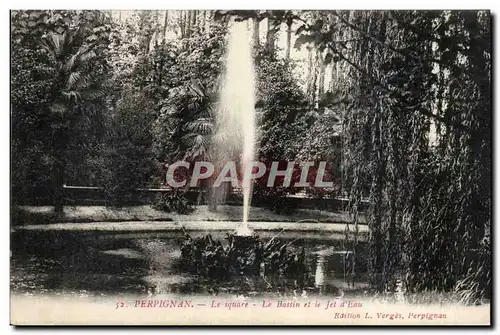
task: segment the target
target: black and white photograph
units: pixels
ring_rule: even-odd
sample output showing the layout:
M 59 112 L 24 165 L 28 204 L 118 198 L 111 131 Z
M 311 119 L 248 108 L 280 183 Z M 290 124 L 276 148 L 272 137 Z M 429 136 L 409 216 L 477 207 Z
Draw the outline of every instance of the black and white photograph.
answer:
M 257 326 L 491 326 L 493 185 L 492 16 L 489 10 L 300 10 L 296 9 L 228 10 L 116 10 L 10 9 L 10 325 Z

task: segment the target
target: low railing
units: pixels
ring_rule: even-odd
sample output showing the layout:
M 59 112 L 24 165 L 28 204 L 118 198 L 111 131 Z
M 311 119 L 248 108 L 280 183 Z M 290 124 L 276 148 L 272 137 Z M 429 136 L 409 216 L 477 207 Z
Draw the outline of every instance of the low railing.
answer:
M 328 197 L 315 197 L 304 192 L 284 195 L 288 202 L 300 208 L 316 208 L 336 210 L 343 209 L 347 207 L 349 199 L 344 197 L 326 198 Z M 65 191 L 67 202 L 75 204 L 90 204 L 105 203 L 104 187 L 91 186 L 63 185 Z M 137 188 L 137 203 L 151 203 L 158 193 L 168 193 L 174 190 L 170 187 L 162 187 L 158 188 Z M 195 202 L 200 199 L 200 192 L 203 198 L 206 198 L 206 190 L 197 188 L 187 189 L 184 194 L 192 201 Z M 242 192 L 240 188 L 233 188 L 229 194 L 228 204 L 239 204 L 241 201 Z M 368 202 L 365 198 L 362 202 L 362 207 L 367 206 Z

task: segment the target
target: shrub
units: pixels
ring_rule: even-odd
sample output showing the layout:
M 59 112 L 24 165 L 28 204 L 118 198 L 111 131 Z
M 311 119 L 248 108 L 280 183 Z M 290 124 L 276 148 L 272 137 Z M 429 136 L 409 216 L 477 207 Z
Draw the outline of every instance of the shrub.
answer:
M 163 194 L 158 197 L 152 205 L 154 209 L 170 213 L 171 212 L 175 212 L 179 214 L 189 214 L 193 212 L 194 208 L 185 197 L 177 194 Z

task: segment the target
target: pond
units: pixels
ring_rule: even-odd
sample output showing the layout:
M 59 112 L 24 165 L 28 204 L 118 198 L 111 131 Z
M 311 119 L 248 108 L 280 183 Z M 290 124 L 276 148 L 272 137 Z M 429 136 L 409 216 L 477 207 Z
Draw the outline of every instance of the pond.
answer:
M 35 231 L 14 231 L 11 236 L 11 288 L 13 293 L 30 295 L 43 294 L 90 296 L 143 295 L 151 296 L 164 294 L 215 295 L 275 296 L 312 295 L 338 296 L 343 295 L 360 295 L 366 288 L 363 271 L 366 249 L 363 244 L 359 244 L 356 255 L 356 282 L 352 282 L 345 251 L 343 236 L 339 234 L 284 231 L 276 238 L 290 243 L 292 249 L 304 248 L 306 256 L 306 265 L 311 281 L 310 285 L 299 290 L 296 282 L 291 278 L 270 275 L 249 277 L 240 276 L 219 281 L 214 281 L 185 272 L 179 265 L 181 258 L 180 246 L 184 240 L 183 232 L 112 233 L 107 232 Z M 261 231 L 257 232 L 264 242 L 276 236 L 277 232 Z M 214 239 L 223 241 L 227 232 L 215 231 L 211 233 Z M 205 232 L 190 232 L 192 237 L 203 236 Z

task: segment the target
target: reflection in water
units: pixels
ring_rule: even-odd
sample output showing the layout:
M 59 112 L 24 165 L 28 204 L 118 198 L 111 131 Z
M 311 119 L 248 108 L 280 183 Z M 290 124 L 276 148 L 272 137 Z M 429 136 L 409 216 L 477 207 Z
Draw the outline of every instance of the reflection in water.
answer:
M 144 277 L 148 290 L 148 295 L 157 294 L 162 294 L 167 293 L 166 286 L 162 278 L 164 278 L 164 274 L 168 273 L 168 266 L 172 263 L 165 241 L 157 239 L 143 240 L 136 240 L 136 244 L 146 256 L 148 268 L 148 276 Z
M 303 239 L 292 244 L 291 248 L 305 248 L 307 266 L 310 272 L 311 283 L 302 290 L 294 279 L 262 272 L 255 277 L 238 277 L 215 281 L 187 274 L 180 269 L 180 246 L 184 238 L 181 232 L 176 232 L 144 235 L 124 234 L 117 235 L 111 234 L 75 232 L 23 232 L 12 234 L 11 287 L 14 292 L 31 294 L 38 293 L 106 295 L 125 294 L 153 295 L 176 294 L 223 294 L 254 296 L 262 295 L 271 296 L 303 296 L 318 294 L 337 295 L 344 282 L 341 257 L 331 257 L 327 255 L 318 255 L 314 251 L 334 248 L 341 242 L 330 239 Z M 214 239 L 223 240 L 224 232 L 213 234 Z M 292 236 L 282 239 L 286 241 L 296 240 L 298 236 Z
M 325 290 L 325 256 L 321 254 L 318 254 L 317 263 L 316 262 L 315 282 L 315 286 L 320 289 L 320 294 L 324 294 Z

